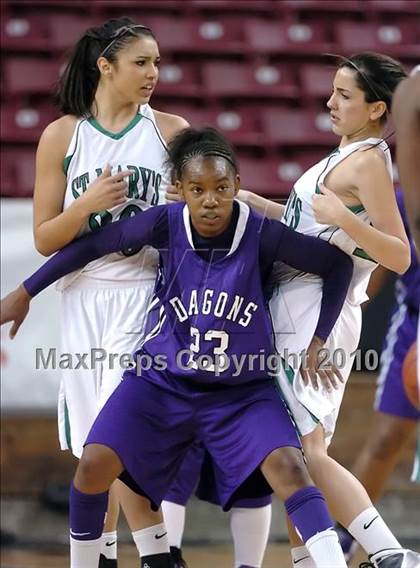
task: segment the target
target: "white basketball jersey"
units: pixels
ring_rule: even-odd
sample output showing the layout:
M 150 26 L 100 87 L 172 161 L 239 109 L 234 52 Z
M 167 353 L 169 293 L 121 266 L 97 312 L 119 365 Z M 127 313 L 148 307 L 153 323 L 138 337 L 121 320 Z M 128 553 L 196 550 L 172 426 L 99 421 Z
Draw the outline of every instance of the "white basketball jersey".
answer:
M 293 269 L 278 265 L 273 276 L 279 283 L 270 302 L 270 309 L 274 323 L 276 347 L 279 353 L 286 358 L 292 369 L 291 373 L 280 372 L 278 378 L 279 385 L 301 434 L 306 435 L 313 431 L 319 420 L 324 428 L 324 434 L 328 444 L 333 434 L 346 383 L 338 383 L 338 388 L 328 392 L 323 388 L 316 390 L 304 384 L 300 374 L 296 372 L 301 361 L 288 358 L 288 354 L 298 354 L 308 347 L 317 326 L 322 298 L 322 281 L 318 276 L 300 273 Z M 361 313 L 360 304 L 367 298 L 366 290 L 370 275 L 377 265 L 344 231 L 335 226 L 323 225 L 315 221 L 312 205 L 312 198 L 329 172 L 352 153 L 362 147 L 376 146 L 384 152 L 387 168 L 392 176 L 390 153 L 386 143 L 378 139 L 371 138 L 337 149 L 306 172 L 296 183 L 288 200 L 282 221 L 299 232 L 323 239 L 337 246 L 352 257 L 354 265 L 353 276 L 342 311 L 325 345 L 332 358 L 337 353 L 343 354 L 343 359 L 339 364 L 344 381 L 348 379 L 359 340 L 361 327 Z M 370 219 L 361 205 L 351 210 L 368 224 Z
M 352 143 L 342 148 L 338 148 L 325 158 L 306 171 L 296 182 L 288 199 L 282 220 L 283 223 L 304 234 L 321 238 L 337 246 L 352 257 L 354 264 L 354 271 L 347 298 L 348 302 L 358 305 L 367 300 L 366 291 L 370 275 L 377 265 L 343 230 L 336 226 L 330 226 L 318 223 L 315 219 L 312 206 L 312 196 L 319 191 L 319 184 L 323 182 L 329 172 L 351 154 L 360 148 L 375 146 L 384 152 L 387 168 L 392 178 L 392 163 L 388 145 L 380 139 L 371 138 Z M 296 271 L 288 268 L 286 270 L 277 268 L 275 278 L 281 281 L 287 281 L 292 277 L 296 277 Z M 367 214 L 362 205 L 349 208 L 366 223 L 370 222 Z M 310 279 L 318 277 L 310 275 L 301 275 L 301 277 Z
M 107 163 L 111 165 L 113 174 L 123 170 L 131 170 L 132 174 L 128 180 L 127 198 L 126 202 L 109 210 L 100 211 L 91 215 L 79 235 L 97 230 L 114 221 L 138 214 L 152 206 L 164 203 L 164 194 L 169 181 L 169 175 L 164 166 L 167 155 L 166 147 L 156 123 L 153 111 L 149 105 L 143 105 L 129 124 L 119 133 L 108 132 L 93 118 L 79 120 L 77 124 L 64 161 L 64 169 L 67 179 L 63 210 L 70 206 L 102 172 Z M 65 288 L 77 279 L 77 286 L 131 286 L 141 280 L 155 279 L 158 256 L 157 252 L 149 247 L 143 247 L 141 251 L 129 250 L 111 254 L 90 263 L 80 271 L 70 274 L 62 280 L 61 287 Z

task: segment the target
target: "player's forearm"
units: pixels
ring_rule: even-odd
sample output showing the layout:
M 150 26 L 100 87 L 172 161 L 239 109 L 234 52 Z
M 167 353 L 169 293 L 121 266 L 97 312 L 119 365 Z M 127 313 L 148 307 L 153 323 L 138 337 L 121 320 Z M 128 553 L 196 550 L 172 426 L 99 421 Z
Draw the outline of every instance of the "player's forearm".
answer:
M 36 272 L 24 282 L 24 287 L 32 297 L 63 276 L 83 267 L 90 262 L 107 254 L 134 247 L 142 247 L 148 244 L 152 246 L 156 244 L 153 238 L 153 229 L 158 223 L 161 218 L 167 220 L 166 214 L 167 208 L 163 207 L 155 207 L 141 213 L 141 220 L 136 216 L 111 223 L 99 231 L 91 233 L 73 241 L 50 259 Z
M 61 249 L 75 239 L 86 222 L 89 218 L 89 214 L 82 201 L 76 200 L 72 205 L 57 216 L 52 219 L 45 221 L 34 228 L 34 236 L 36 249 L 44 256 L 49 256 Z
M 331 268 L 328 274 L 323 277 L 323 294 L 321 304 L 321 309 L 316 329 L 314 335 L 324 341 L 328 338 L 341 312 L 346 297 L 353 273 L 353 264 L 349 256 L 337 249 L 336 260 L 331 264 Z
M 417 249 L 418 257 L 420 257 L 420 173 L 419 169 L 420 165 L 420 110 L 418 116 L 409 124 L 405 128 L 397 129 L 397 159 L 400 181 L 403 189 L 405 206 L 410 226 L 410 230 Z
M 106 241 L 97 234 L 91 234 L 76 240 L 64 248 L 45 263 L 22 284 L 30 296 L 33 297 L 63 276 L 81 268 L 91 261 L 102 256 L 108 252 L 103 246 Z
M 397 237 L 386 234 L 363 221 L 346 208 L 340 219 L 339 225 L 357 244 L 361 248 L 373 259 L 384 267 L 403 275 L 410 265 L 410 252 L 408 244 Z
M 267 199 L 252 192 L 245 190 L 240 190 L 238 196 L 239 199 L 247 204 L 259 213 L 271 219 L 275 219 L 279 220 L 282 216 L 284 211 L 285 206 Z
M 397 163 L 404 196 L 404 200 L 412 234 L 420 258 L 420 140 L 420 77 L 418 74 L 401 82 L 397 89 L 393 99 L 392 113 L 396 130 Z

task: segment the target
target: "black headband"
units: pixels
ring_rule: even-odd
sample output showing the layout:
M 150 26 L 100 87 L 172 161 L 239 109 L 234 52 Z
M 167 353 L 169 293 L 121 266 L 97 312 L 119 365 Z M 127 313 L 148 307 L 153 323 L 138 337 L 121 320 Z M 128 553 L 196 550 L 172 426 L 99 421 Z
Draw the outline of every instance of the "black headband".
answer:
M 371 91 L 379 100 L 383 100 L 383 96 L 378 93 L 374 86 L 372 82 L 367 76 L 365 72 L 360 69 L 358 65 L 357 65 L 350 59 L 344 56 L 330 53 L 325 53 L 324 55 L 340 60 L 345 64 L 350 65 L 356 72 L 360 74 L 360 75 Z

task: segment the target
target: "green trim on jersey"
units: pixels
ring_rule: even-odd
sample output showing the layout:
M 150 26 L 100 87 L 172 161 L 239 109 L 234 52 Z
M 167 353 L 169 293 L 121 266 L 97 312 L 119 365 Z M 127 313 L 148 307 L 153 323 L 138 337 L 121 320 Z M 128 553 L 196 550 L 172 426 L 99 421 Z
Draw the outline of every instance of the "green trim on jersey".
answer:
M 70 451 L 72 451 L 71 436 L 70 422 L 69 417 L 68 408 L 66 400 L 64 400 L 64 416 L 65 434 L 66 442 L 68 447 Z
M 357 205 L 351 206 L 346 206 L 347 208 L 355 214 L 357 214 L 365 210 L 364 206 L 361 204 Z
M 68 171 L 68 170 L 72 157 L 73 159 L 74 154 L 68 156 L 66 156 L 63 161 L 63 171 L 66 176 Z
M 319 185 L 319 179 L 324 172 L 326 168 L 327 166 L 328 168 L 329 163 L 327 163 L 326 166 L 319 176 L 316 182 L 315 189 L 315 194 L 319 194 L 321 193 Z M 339 148 L 336 148 L 333 150 L 323 158 L 323 160 L 327 159 L 337 154 L 339 154 Z
M 111 139 L 118 140 L 122 138 L 123 136 L 137 125 L 143 117 L 140 113 L 137 113 L 129 123 L 124 129 L 117 133 L 111 132 L 102 127 L 93 116 L 86 120 L 97 130 L 103 134 L 111 138 Z
M 360 258 L 371 261 L 376 263 L 376 261 L 369 256 L 364 250 L 358 247 L 356 248 L 355 248 L 352 254 Z
M 70 164 L 71 161 L 74 156 L 75 155 L 78 148 L 79 134 L 80 127 L 84 120 L 82 120 L 77 123 L 75 134 L 72 136 L 75 137 L 75 141 L 73 153 L 64 157 L 63 162 L 63 171 L 66 176 L 67 176 L 68 171 Z
M 365 209 L 363 205 L 361 204 L 357 205 L 351 206 L 346 206 L 346 208 L 353 212 L 355 214 L 361 213 L 361 212 L 365 211 Z M 315 192 L 316 194 L 320 194 L 321 193 L 318 182 L 316 184 Z
M 293 369 L 288 365 L 286 365 L 286 361 L 283 357 L 281 358 L 283 369 L 290 385 L 293 385 L 294 378 L 295 374 Z
M 356 214 L 357 214 L 365 210 L 364 206 L 361 204 L 357 205 L 351 206 L 346 206 L 349 210 Z M 341 149 L 337 148 L 327 155 L 324 159 L 328 158 L 334 155 L 335 154 L 339 154 Z M 318 180 L 317 179 L 315 190 L 316 195 L 321 193 Z
M 294 370 L 288 365 L 286 365 L 286 361 L 283 356 L 281 359 L 282 365 L 286 376 L 290 385 L 293 385 L 295 374 Z M 305 406 L 306 409 L 310 415 L 315 424 L 319 424 L 320 420 Z M 283 401 L 289 409 L 289 407 L 283 395 Z M 297 425 L 293 419 L 295 426 L 298 430 L 300 435 L 301 435 Z M 291 409 L 288 410 L 293 418 L 293 413 Z M 278 380 L 277 383 L 281 391 L 281 386 Z

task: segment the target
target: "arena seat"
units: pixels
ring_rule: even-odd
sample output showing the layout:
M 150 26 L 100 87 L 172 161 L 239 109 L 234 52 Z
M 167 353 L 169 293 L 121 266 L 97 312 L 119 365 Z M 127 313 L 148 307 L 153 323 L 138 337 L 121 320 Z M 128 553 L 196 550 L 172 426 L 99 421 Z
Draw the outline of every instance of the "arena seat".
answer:
M 281 165 L 281 169 L 279 172 L 279 176 L 284 182 L 288 181 L 293 183 L 306 171 L 327 155 L 330 152 L 324 148 L 301 150 L 292 148 L 290 153 L 284 156 Z
M 223 132 L 233 145 L 240 146 L 263 146 L 264 140 L 260 125 L 259 114 L 255 112 L 255 108 L 237 108 L 233 109 L 211 108 L 200 108 L 189 105 L 177 104 L 169 104 L 165 107 L 165 111 L 181 116 L 187 120 L 192 127 L 210 126 L 218 129 Z
M 168 102 L 165 106 L 165 112 L 171 113 L 182 117 L 189 122 L 192 127 L 215 126 L 215 124 L 211 122 L 211 119 L 208 108 L 197 107 L 192 105 L 174 102 Z
M 259 159 L 249 157 L 239 154 L 239 161 L 241 181 L 241 188 L 249 190 L 269 198 L 284 201 L 286 200 L 292 188 L 294 183 L 312 163 L 301 157 L 296 158 L 283 155 L 277 155 Z
M 254 108 L 235 108 L 233 109 L 218 109 L 210 111 L 209 115 L 212 123 L 217 128 L 222 131 L 232 144 L 239 146 L 264 146 L 263 134 L 261 130 L 259 115 Z
M 295 14 L 301 12 L 316 12 L 323 13 L 327 12 L 329 13 L 334 12 L 338 13 L 343 12 L 363 12 L 365 2 L 362 0 L 342 0 L 338 1 L 334 0 L 278 0 L 276 1 L 281 2 L 283 9 L 287 10 Z
M 141 23 L 151 28 L 153 32 L 158 39 L 161 52 L 165 54 L 184 52 L 190 53 L 194 48 L 194 41 L 195 29 L 193 21 L 185 18 L 180 17 L 160 16 L 146 14 L 141 20 Z
M 247 49 L 244 36 L 244 19 L 235 17 L 222 17 L 218 16 L 214 17 L 201 18 L 195 21 L 194 30 L 194 49 L 202 53 L 241 53 Z
M 365 5 L 373 14 L 378 15 L 392 13 L 397 17 L 400 15 L 402 15 L 411 13 L 420 15 L 420 0 L 366 0 Z
M 335 72 L 335 66 L 327 64 L 322 65 L 318 64 L 312 64 L 305 64 L 300 67 L 300 78 L 303 94 L 308 98 L 316 98 L 327 99 L 330 95 L 332 91 L 332 84 Z
M 267 108 L 262 110 L 262 119 L 263 129 L 266 135 L 268 143 L 277 146 L 297 146 L 302 145 L 331 146 L 337 143 L 337 139 L 331 130 L 331 124 L 328 112 L 321 111 L 301 110 L 282 108 Z
M 188 3 L 186 2 L 179 3 L 179 0 L 142 0 L 141 3 L 137 0 L 118 0 L 118 2 L 109 2 L 109 0 L 94 0 L 94 6 L 96 10 L 100 9 L 107 12 L 112 10 L 114 12 L 118 11 L 120 15 L 127 10 L 131 12 L 138 9 L 139 13 L 150 12 L 157 12 L 174 11 L 181 12 L 185 10 L 185 6 L 181 6 Z
M 32 197 L 35 177 L 35 149 L 24 149 L 20 148 L 16 149 L 10 148 L 6 148 L 3 146 L 1 154 L 0 167 L 1 171 L 0 175 L 1 183 L 0 188 L 2 197 Z
M 158 39 L 162 53 L 174 52 L 217 53 L 242 53 L 246 48 L 243 35 L 243 20 L 236 17 L 225 17 L 218 15 L 214 17 L 188 18 L 163 16 L 159 17 L 153 16 L 143 18 L 144 22 L 152 29 Z
M 10 96 L 23 95 L 34 93 L 41 93 L 50 94 L 55 83 L 58 79 L 61 63 L 57 60 L 53 60 L 34 57 L 11 57 L 4 60 L 4 75 L 5 85 L 4 90 L 6 95 Z
M 37 142 L 42 132 L 47 125 L 57 117 L 57 113 L 51 104 L 25 105 L 17 103 L 11 103 L 7 104 L 2 104 L 0 109 L 1 125 L 1 142 Z
M 1 23 L 1 41 L 3 49 L 23 51 L 43 50 L 48 49 L 49 43 L 49 31 L 48 20 L 42 16 L 32 15 L 3 16 Z
M 297 88 L 290 68 L 286 66 L 269 64 L 253 65 L 238 63 L 216 62 L 210 62 L 203 65 L 203 82 L 206 92 L 209 96 L 224 97 L 240 96 L 244 98 L 257 97 L 279 97 L 292 98 L 298 95 Z
M 159 82 L 156 91 L 156 96 L 195 97 L 202 95 L 202 90 L 201 83 L 197 66 L 192 63 L 177 63 L 166 62 L 161 64 L 159 75 Z
M 51 49 L 61 51 L 73 47 L 86 30 L 86 29 L 101 22 L 90 18 L 82 17 L 59 13 L 49 15 L 50 39 L 50 45 Z
M 255 192 L 266 197 L 271 197 L 275 195 L 278 197 L 286 196 L 283 193 L 284 187 L 280 188 L 279 180 L 276 171 L 276 160 L 268 158 L 255 158 L 245 155 L 239 154 L 238 159 L 241 181 L 241 188 Z
M 233 2 L 230 0 L 217 0 L 217 3 L 212 0 L 184 0 L 184 4 L 189 4 L 193 9 L 202 11 L 207 13 L 211 11 L 215 13 L 230 12 L 242 13 L 247 15 L 251 12 L 264 13 L 271 13 L 275 7 L 275 2 L 272 0 L 259 0 L 256 2 L 251 2 L 248 0 L 236 0 Z
M 307 23 L 286 23 L 279 20 L 274 21 L 259 19 L 249 19 L 244 25 L 246 39 L 252 50 L 258 53 L 269 53 L 273 54 L 282 53 L 302 54 L 329 51 L 329 45 L 326 39 L 325 29 L 322 23 L 318 21 Z
M 359 52 L 365 50 L 376 51 L 398 56 L 409 55 L 420 55 L 419 32 L 419 27 L 415 22 L 410 22 L 386 24 L 379 24 L 366 22 L 342 21 L 337 23 L 335 31 L 338 49 L 343 50 L 347 53 Z

